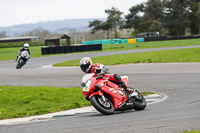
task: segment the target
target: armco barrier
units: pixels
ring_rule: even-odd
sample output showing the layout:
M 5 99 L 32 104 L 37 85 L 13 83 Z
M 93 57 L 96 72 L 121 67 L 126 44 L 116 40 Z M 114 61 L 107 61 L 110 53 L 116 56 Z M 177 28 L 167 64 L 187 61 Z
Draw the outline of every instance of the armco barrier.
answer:
M 91 51 L 95 51 L 102 50 L 102 44 L 90 44 L 92 45 L 87 45 L 71 46 L 65 46 L 49 47 L 42 47 L 41 49 L 41 53 L 42 55 L 53 54 L 65 53 L 80 52 Z

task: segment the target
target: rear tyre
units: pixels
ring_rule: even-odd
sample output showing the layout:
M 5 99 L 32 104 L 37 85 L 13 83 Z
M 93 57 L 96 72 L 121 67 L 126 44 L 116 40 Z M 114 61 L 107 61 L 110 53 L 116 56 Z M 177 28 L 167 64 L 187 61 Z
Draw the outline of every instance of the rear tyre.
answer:
M 133 99 L 134 106 L 134 109 L 137 110 L 144 110 L 146 107 L 146 101 L 142 94 L 138 91 L 133 88 L 128 87 L 128 89 L 131 89 L 138 94 L 137 97 L 133 97 L 134 101 Z
M 142 94 L 136 90 L 135 90 L 138 94 L 138 98 L 137 98 L 133 101 L 134 105 L 134 109 L 137 110 L 144 110 L 146 107 L 146 101 Z
M 99 95 L 95 95 L 91 97 L 90 100 L 95 109 L 102 113 L 102 114 L 109 115 L 113 114 L 115 109 L 114 108 L 113 104 L 109 99 L 105 97 L 105 101 L 103 101 L 102 97 Z

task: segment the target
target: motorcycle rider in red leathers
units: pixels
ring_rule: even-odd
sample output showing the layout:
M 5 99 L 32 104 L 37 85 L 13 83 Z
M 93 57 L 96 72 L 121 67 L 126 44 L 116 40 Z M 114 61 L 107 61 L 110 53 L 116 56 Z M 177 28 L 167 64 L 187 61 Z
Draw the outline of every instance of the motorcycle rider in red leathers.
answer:
M 122 81 L 120 76 L 116 74 L 109 74 L 107 73 L 108 69 L 108 68 L 104 66 L 105 65 L 99 63 L 93 64 L 92 60 L 90 59 L 92 58 L 86 57 L 85 57 L 80 60 L 80 64 L 81 70 L 85 73 L 92 73 L 96 74 L 93 76 L 98 77 L 102 77 L 106 78 L 112 82 L 122 87 L 126 90 L 130 93 L 132 93 L 128 90 L 127 89 L 127 88 L 126 84 Z

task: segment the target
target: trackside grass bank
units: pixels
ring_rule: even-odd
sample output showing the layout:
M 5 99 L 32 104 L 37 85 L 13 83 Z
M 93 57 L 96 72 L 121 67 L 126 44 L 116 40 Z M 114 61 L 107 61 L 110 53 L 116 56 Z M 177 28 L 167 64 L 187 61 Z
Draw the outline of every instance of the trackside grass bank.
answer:
M 82 94 L 81 89 L 82 88 L 77 87 L 71 88 L 49 87 L 27 87 L 7 86 L 0 86 L 0 119 L 13 118 L 37 115 L 64 110 L 72 109 L 90 105 L 90 102 L 87 101 Z
M 200 62 L 200 48 L 190 48 L 188 49 L 184 49 L 170 50 L 166 50 L 150 52 L 135 53 L 129 54 L 117 55 L 105 56 L 93 58 L 92 59 L 94 63 L 99 62 L 105 65 L 115 65 L 120 64 L 139 63 L 154 63 L 173 62 Z M 65 62 L 64 62 L 52 65 L 57 67 L 62 66 L 79 66 L 79 64 L 80 60 L 73 60 Z
M 180 46 L 195 45 L 200 45 L 200 39 L 191 39 L 187 40 L 183 40 L 165 41 L 147 42 L 143 42 L 131 44 L 107 44 L 103 45 L 103 51 L 123 50 L 132 49 L 138 49 L 151 48 L 168 47 Z M 4 60 L 15 59 L 17 55 L 19 50 L 20 50 L 20 47 L 16 47 L 18 48 L 0 48 L 0 60 Z M 31 56 L 32 57 L 41 57 L 41 46 L 30 46 Z M 22 44 L 21 46 L 23 46 Z M 47 56 L 46 54 L 45 56 Z
M 8 86 L 0 86 L 0 120 L 3 119 L 22 117 L 37 115 L 60 111 L 72 109 L 74 108 L 78 108 L 91 105 L 89 101 L 85 100 L 85 99 L 82 93 L 82 89 L 79 87 L 68 88 L 54 87 L 30 87 Z M 144 95 L 151 94 L 153 93 L 143 92 Z

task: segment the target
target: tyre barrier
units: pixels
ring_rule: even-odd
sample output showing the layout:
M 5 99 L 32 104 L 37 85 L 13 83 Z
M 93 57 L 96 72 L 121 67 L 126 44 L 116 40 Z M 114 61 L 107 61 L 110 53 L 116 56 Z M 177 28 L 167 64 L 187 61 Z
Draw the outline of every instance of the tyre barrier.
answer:
M 178 37 L 174 36 L 167 37 L 169 36 L 162 36 L 158 37 L 145 37 L 144 40 L 145 42 L 152 41 L 159 41 L 172 40 L 176 40 L 191 39 L 200 39 L 200 36 L 182 36 Z
M 72 46 L 65 46 L 49 47 L 42 47 L 41 50 L 41 54 L 43 55 L 52 54 L 67 53 L 79 52 L 92 51 L 97 51 L 102 50 L 102 44 L 94 44 L 90 45 L 86 45 Z

